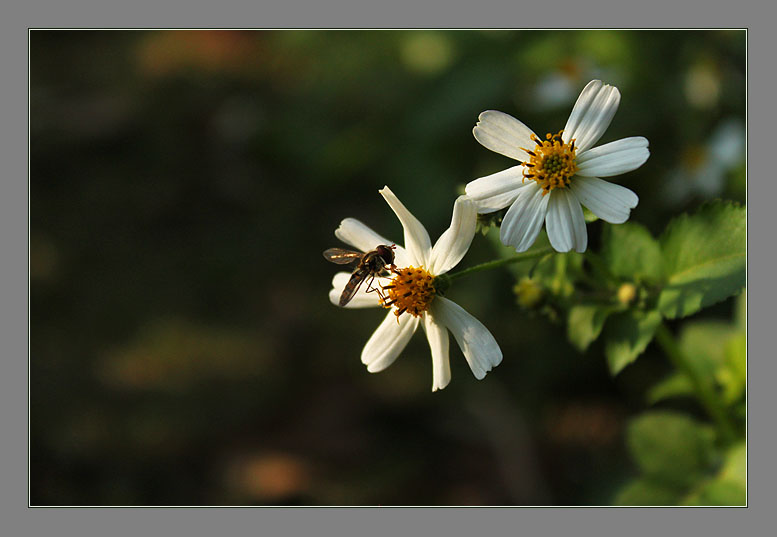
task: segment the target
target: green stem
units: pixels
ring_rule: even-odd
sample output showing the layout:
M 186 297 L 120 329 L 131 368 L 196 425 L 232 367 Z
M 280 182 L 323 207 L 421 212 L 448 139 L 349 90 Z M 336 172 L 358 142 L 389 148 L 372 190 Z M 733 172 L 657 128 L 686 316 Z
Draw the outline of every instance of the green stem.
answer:
M 717 424 L 725 442 L 730 445 L 736 438 L 735 428 L 712 388 L 699 373 L 680 348 L 671 332 L 665 324 L 661 322 L 656 331 L 656 339 L 676 368 L 682 373 L 688 377 L 699 400 L 709 414 Z
M 480 264 L 449 275 L 450 280 L 455 280 L 461 277 L 474 273 L 492 269 L 505 265 L 533 259 L 540 258 L 554 251 L 551 247 L 547 247 L 519 254 L 509 258 L 496 260 Z

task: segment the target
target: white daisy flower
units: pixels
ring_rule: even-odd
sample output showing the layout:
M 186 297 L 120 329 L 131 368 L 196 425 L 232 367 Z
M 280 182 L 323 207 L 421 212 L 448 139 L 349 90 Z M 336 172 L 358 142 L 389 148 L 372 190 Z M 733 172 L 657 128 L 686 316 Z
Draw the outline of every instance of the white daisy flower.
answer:
M 485 326 L 454 302 L 441 296 L 435 285 L 435 278 L 454 268 L 467 252 L 475 233 L 477 212 L 474 203 L 465 196 L 459 197 L 455 202 L 451 224 L 432 247 L 429 234 L 386 185 L 380 192 L 400 221 L 404 229 L 404 247 L 397 245 L 394 251 L 396 272 L 389 277 L 376 278 L 372 286 L 381 292 L 368 292 L 367 285 L 362 285 L 345 308 L 384 307 L 392 309 L 363 347 L 361 359 L 371 373 L 379 372 L 391 365 L 405 347 L 420 324 L 424 329 L 431 349 L 433 370 L 432 392 L 444 388 L 450 382 L 449 347 L 448 330 L 452 333 L 476 378 L 481 379 L 502 360 L 502 353 L 495 339 Z M 376 246 L 395 244 L 376 233 L 355 218 L 345 218 L 334 233 L 342 241 L 364 252 L 375 250 Z M 340 272 L 334 276 L 329 296 L 332 303 L 338 305 L 342 291 L 350 278 L 350 273 Z
M 581 204 L 585 206 L 601 219 L 614 224 L 624 223 L 638 202 L 637 194 L 626 188 L 600 179 L 632 171 L 642 165 L 649 157 L 648 140 L 643 137 L 630 137 L 592 148 L 609 125 L 619 104 L 620 95 L 617 88 L 593 79 L 582 91 L 575 104 L 564 129 L 556 134 L 547 134 L 543 140 L 520 121 L 502 112 L 491 110 L 483 112 L 473 130 L 474 137 L 485 147 L 518 161 L 519 165 L 473 181 L 466 185 L 466 194 L 476 202 L 479 212 L 486 213 L 509 207 L 502 221 L 500 232 L 501 241 L 522 253 L 534 243 L 544 220 L 551 245 L 559 252 L 586 251 L 587 233 Z

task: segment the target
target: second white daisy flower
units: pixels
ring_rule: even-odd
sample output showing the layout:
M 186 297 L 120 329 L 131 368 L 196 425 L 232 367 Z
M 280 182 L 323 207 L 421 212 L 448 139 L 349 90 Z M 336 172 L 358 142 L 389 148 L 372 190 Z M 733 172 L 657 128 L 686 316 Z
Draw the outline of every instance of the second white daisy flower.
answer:
M 400 221 L 404 229 L 404 247 L 397 245 L 394 251 L 396 272 L 389 277 L 374 278 L 373 287 L 381 292 L 370 291 L 363 284 L 345 308 L 387 307 L 392 309 L 367 342 L 360 358 L 370 372 L 379 372 L 391 365 L 405 347 L 420 324 L 424 328 L 431 351 L 433 370 L 432 392 L 441 389 L 449 383 L 451 376 L 449 360 L 449 330 L 459 345 L 475 377 L 481 379 L 502 360 L 502 353 L 495 339 L 485 326 L 454 302 L 441 296 L 436 286 L 435 278 L 455 267 L 467 252 L 475 234 L 477 214 L 475 204 L 464 195 L 455 201 L 451 224 L 433 246 L 425 228 L 407 209 L 388 187 L 384 187 L 380 192 Z M 377 245 L 394 245 L 354 218 L 345 218 L 334 233 L 342 241 L 364 252 L 373 250 Z M 334 276 L 329 296 L 332 303 L 338 306 L 343 289 L 350 278 L 350 273 L 340 272 Z
M 616 88 L 593 79 L 582 91 L 575 104 L 564 129 L 556 134 L 547 134 L 543 140 L 520 121 L 507 114 L 492 110 L 481 113 L 473 132 L 476 139 L 487 148 L 519 161 L 519 165 L 473 181 L 466 185 L 466 194 L 475 201 L 481 214 L 509 207 L 501 223 L 500 240 L 520 252 L 527 250 L 534 242 L 544 222 L 551 245 L 559 252 L 575 251 L 582 252 L 587 249 L 587 232 L 581 204 L 585 206 L 601 219 L 616 224 L 625 222 L 638 202 L 637 194 L 626 188 L 600 179 L 632 171 L 642 165 L 649 158 L 648 141 L 645 137 L 630 137 L 592 148 L 608 127 L 619 105 L 620 93 Z

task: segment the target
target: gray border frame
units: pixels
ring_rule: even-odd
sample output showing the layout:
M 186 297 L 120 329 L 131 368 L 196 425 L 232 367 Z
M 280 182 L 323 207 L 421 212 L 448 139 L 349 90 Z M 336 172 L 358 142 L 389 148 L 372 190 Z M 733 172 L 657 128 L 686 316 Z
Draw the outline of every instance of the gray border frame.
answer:
M 775 392 L 770 385 L 777 367 L 762 335 L 775 328 L 769 305 L 775 303 L 775 286 L 767 286 L 768 259 L 775 255 L 770 201 L 775 199 L 777 183 L 765 160 L 754 157 L 773 154 L 774 105 L 766 97 L 774 92 L 774 22 L 777 8 L 764 2 L 652 0 L 629 6 L 616 0 L 569 6 L 550 2 L 521 5 L 503 0 L 498 3 L 435 0 L 431 2 L 378 2 L 371 6 L 357 0 L 323 2 L 291 0 L 271 6 L 253 2 L 216 3 L 193 0 L 120 2 L 111 6 L 99 1 L 34 1 L 4 7 L 0 35 L 3 76 L 0 81 L 0 153 L 3 165 L 0 198 L 2 249 L 0 276 L 2 353 L 0 381 L 2 428 L 0 467 L 3 528 L 10 535 L 227 535 L 238 534 L 279 535 L 471 535 L 475 534 L 582 535 L 696 535 L 769 534 L 776 468 L 769 456 L 777 428 L 769 421 Z M 748 509 L 665 508 L 474 508 L 452 509 L 402 508 L 246 508 L 127 508 L 28 508 L 26 383 L 29 334 L 28 287 L 25 283 L 29 197 L 27 150 L 27 92 L 28 86 L 27 29 L 31 27 L 183 27 L 243 27 L 247 22 L 268 28 L 417 28 L 489 28 L 516 27 L 661 28 L 748 28 L 748 201 L 754 204 L 748 219 L 748 285 L 759 290 L 750 294 L 748 307 L 749 395 L 749 469 Z

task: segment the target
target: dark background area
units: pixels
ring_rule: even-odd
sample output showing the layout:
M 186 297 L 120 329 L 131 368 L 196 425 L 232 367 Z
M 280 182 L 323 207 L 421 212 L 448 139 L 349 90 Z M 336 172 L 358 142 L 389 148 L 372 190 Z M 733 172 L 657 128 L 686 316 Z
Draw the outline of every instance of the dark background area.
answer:
M 482 381 L 475 380 L 455 343 L 451 345 L 452 383 L 442 392 L 431 393 L 431 362 L 425 337 L 419 332 L 394 365 L 380 374 L 369 374 L 359 360 L 362 346 L 385 314 L 379 310 L 338 310 L 326 297 L 336 268 L 321 257 L 321 250 L 341 245 L 332 233 L 343 217 L 354 216 L 389 238 L 401 241 L 401 226 L 376 190 L 387 184 L 427 227 L 433 240 L 449 225 L 452 203 L 467 181 L 511 166 L 511 161 L 480 146 L 470 133 L 480 111 L 496 108 L 519 118 L 540 134 L 561 130 L 580 90 L 593 77 L 620 87 L 622 104 L 601 143 L 639 134 L 650 139 L 651 159 L 637 171 L 615 179 L 641 196 L 632 218 L 658 235 L 672 217 L 714 197 L 745 201 L 745 32 L 735 31 L 34 31 L 30 33 L 30 489 L 32 505 L 552 505 L 605 505 L 634 471 L 623 443 L 624 420 L 646 408 L 644 390 L 670 367 L 655 347 L 613 380 L 598 342 L 582 355 L 566 342 L 565 327 L 517 308 L 508 272 L 488 272 L 456 283 L 449 296 L 479 318 L 499 340 L 505 360 Z M 459 269 L 494 258 L 491 242 L 478 235 Z M 710 317 L 730 317 L 728 301 L 703 313 Z M 602 223 L 588 225 L 593 249 Z

